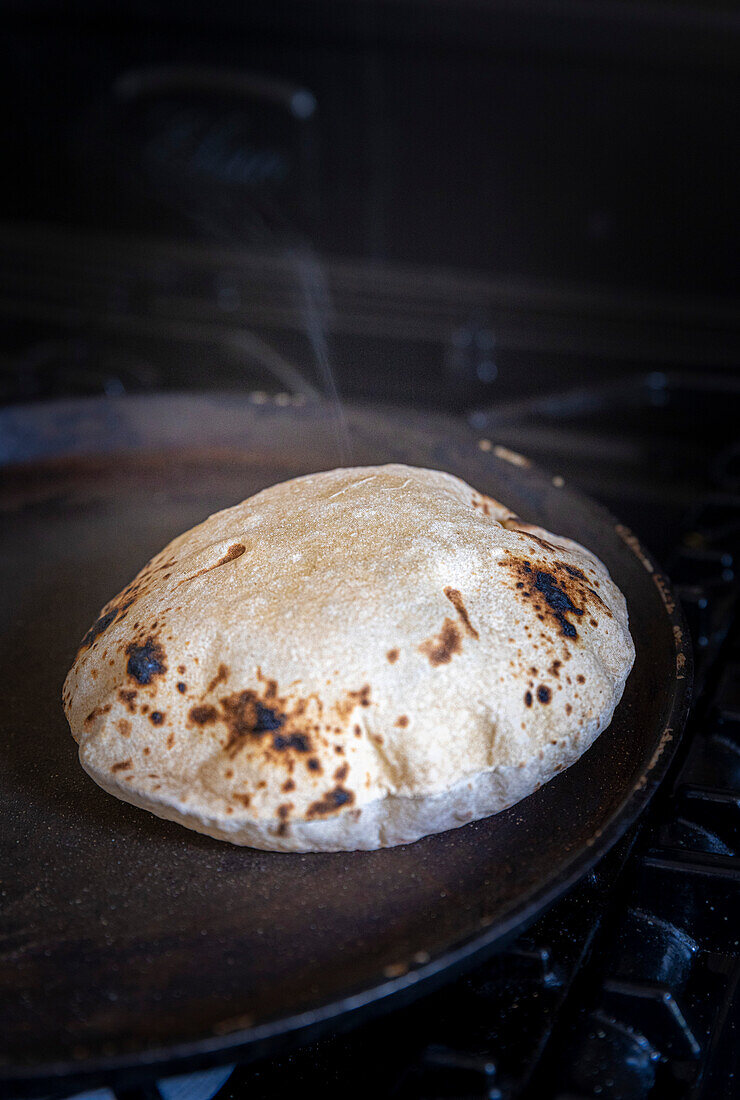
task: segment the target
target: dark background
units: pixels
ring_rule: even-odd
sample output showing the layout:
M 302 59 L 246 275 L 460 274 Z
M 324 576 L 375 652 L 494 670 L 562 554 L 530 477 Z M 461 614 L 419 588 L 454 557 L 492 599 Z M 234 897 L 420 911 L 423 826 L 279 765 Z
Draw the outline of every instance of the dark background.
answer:
M 328 357 L 344 394 L 458 408 L 647 368 L 727 369 L 738 361 L 737 232 L 740 18 L 733 4 L 545 3 L 279 0 L 271 3 L 4 3 L 0 85 L 6 105 L 0 262 L 9 369 L 26 380 L 18 396 L 105 386 L 114 378 L 125 390 L 242 385 L 275 377 L 262 355 L 232 345 L 247 330 L 325 391 L 313 327 L 328 338 Z M 34 351 L 29 319 L 46 342 Z

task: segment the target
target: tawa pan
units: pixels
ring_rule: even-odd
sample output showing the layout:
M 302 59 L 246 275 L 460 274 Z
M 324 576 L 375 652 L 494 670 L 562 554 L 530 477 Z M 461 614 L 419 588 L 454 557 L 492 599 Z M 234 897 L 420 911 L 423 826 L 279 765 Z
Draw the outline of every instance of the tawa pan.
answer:
M 341 455 L 336 415 L 324 406 L 284 407 L 233 396 L 167 396 L 79 400 L 0 412 L 2 600 L 0 778 L 2 926 L 0 1080 L 12 1095 L 112 1081 L 264 1053 L 418 991 L 505 943 L 596 862 L 644 809 L 674 752 L 689 701 L 690 659 L 682 618 L 665 577 L 635 537 L 601 508 L 518 456 L 480 440 L 456 421 L 399 410 L 359 408 L 344 411 L 353 453 Z M 503 501 L 524 518 L 580 541 L 599 555 L 626 596 L 638 657 L 611 726 L 579 762 L 523 802 L 500 815 L 394 850 L 345 854 L 277 854 L 238 848 L 185 830 L 107 796 L 83 772 L 60 705 L 61 686 L 80 639 L 102 605 L 170 538 L 209 515 L 278 480 L 343 464 L 397 461 L 449 470 Z

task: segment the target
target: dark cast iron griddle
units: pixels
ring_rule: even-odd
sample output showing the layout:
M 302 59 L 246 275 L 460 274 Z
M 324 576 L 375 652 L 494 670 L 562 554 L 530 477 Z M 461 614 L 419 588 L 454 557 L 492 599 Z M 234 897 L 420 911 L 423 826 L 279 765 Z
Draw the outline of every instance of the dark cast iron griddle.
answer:
M 192 833 L 109 797 L 81 770 L 60 704 L 61 686 L 80 639 L 101 606 L 170 538 L 213 512 L 279 480 L 341 464 L 335 415 L 323 406 L 281 407 L 239 397 L 179 396 L 89 399 L 0 412 L 2 594 L 0 785 L 2 928 L 0 1076 L 11 1095 L 156 1069 L 171 1069 L 272 1049 L 310 1026 L 410 991 L 507 941 L 602 855 L 641 811 L 666 769 L 684 720 L 689 691 L 688 649 L 670 588 L 638 541 L 600 508 L 543 472 L 473 436 L 457 422 L 398 410 L 348 409 L 353 465 L 400 461 L 452 471 L 529 519 L 582 542 L 600 556 L 627 597 L 638 658 L 611 726 L 578 764 L 504 814 L 404 847 L 371 853 L 284 855 L 239 848 Z

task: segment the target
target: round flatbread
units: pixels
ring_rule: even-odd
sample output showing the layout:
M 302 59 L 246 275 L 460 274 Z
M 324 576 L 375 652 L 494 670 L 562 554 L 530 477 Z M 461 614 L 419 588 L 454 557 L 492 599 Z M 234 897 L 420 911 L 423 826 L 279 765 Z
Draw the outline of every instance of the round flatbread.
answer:
M 578 758 L 610 721 L 635 657 L 624 598 L 599 560 L 580 545 L 519 520 L 503 506 L 450 474 L 400 465 L 332 470 L 278 484 L 212 517 L 169 543 L 103 611 L 84 639 L 64 687 L 64 705 L 85 771 L 110 794 L 198 831 L 239 844 L 284 851 L 373 849 L 405 843 L 498 812 L 528 795 Z

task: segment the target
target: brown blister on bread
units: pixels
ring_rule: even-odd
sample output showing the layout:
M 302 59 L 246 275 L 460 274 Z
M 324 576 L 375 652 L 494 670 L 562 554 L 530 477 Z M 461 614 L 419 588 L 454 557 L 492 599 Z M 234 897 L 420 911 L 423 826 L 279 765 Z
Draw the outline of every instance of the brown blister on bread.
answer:
M 234 543 L 218 561 L 202 569 L 178 582 L 177 588 L 186 583 L 213 571 L 236 560 L 246 552 L 246 546 L 242 543 Z
M 419 651 L 427 657 L 431 665 L 435 667 L 449 663 L 455 655 L 462 652 L 462 636 L 457 624 L 448 618 L 445 618 L 440 632 L 436 635 L 422 643 L 419 647 Z

